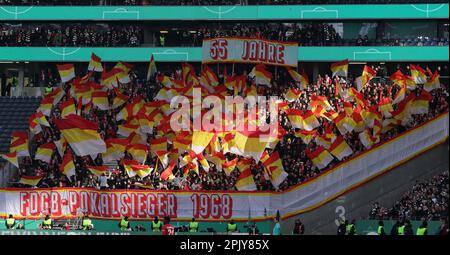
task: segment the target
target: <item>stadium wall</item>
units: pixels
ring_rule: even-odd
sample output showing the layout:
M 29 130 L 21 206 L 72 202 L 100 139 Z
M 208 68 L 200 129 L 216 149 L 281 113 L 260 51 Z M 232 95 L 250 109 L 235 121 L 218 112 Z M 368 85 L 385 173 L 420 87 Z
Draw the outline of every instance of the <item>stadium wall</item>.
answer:
M 153 6 L 146 7 L 122 6 L 91 6 L 87 8 L 82 6 L 62 7 L 18 6 L 0 6 L 0 20 L 34 20 L 100 20 L 104 21 L 125 20 L 211 20 L 319 20 L 325 19 L 330 20 L 361 19 L 367 20 L 376 19 L 431 19 L 448 18 L 449 4 L 443 3 L 441 4 L 384 4 L 378 5 L 374 4 L 354 5 L 286 5 L 278 6 L 274 5 L 250 6 Z
M 127 61 L 130 62 L 148 62 L 153 54 L 156 62 L 202 62 L 202 47 L 174 47 L 170 48 L 152 47 L 127 48 L 81 47 L 0 47 L 0 61 L 4 61 L 63 62 L 89 62 L 92 52 L 101 57 L 103 62 Z M 449 59 L 449 46 L 374 46 L 366 47 L 368 46 L 312 47 L 301 47 L 298 47 L 298 61 L 321 62 L 339 61 L 343 59 L 349 59 L 349 61 L 380 61 L 399 62 L 422 61 L 426 62 L 433 61 L 443 61 L 447 62 Z
M 449 169 L 449 145 L 448 140 L 446 142 L 438 145 L 408 161 L 400 165 L 358 188 L 350 190 L 324 205 L 312 211 L 293 217 L 281 222 L 283 233 L 288 234 L 292 231 L 295 220 L 300 219 L 306 227 L 306 234 L 336 234 L 338 224 L 340 220 L 364 219 L 368 217 L 372 204 L 377 202 L 386 207 L 391 206 L 418 181 L 426 180 L 433 176 Z M 367 227 L 361 226 L 359 230 L 367 234 Z

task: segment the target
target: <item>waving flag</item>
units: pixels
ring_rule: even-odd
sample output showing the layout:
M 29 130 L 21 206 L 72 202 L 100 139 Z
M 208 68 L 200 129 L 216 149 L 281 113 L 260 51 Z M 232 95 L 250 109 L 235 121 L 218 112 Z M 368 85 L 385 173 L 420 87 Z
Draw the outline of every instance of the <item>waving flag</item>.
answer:
M 270 154 L 270 155 L 266 153 L 266 154 L 262 156 L 261 161 L 266 170 L 269 174 L 269 176 L 273 186 L 277 189 L 281 183 L 286 179 L 288 175 L 284 170 L 284 168 L 280 157 L 278 152 L 276 151 Z
M 63 64 L 61 65 L 57 65 L 57 68 L 61 78 L 61 80 L 64 84 L 65 83 L 75 78 L 75 69 L 73 64 Z
M 65 175 L 70 178 L 71 176 L 75 175 L 75 166 L 73 162 L 73 157 L 71 152 L 69 151 L 67 151 L 63 158 L 61 165 L 59 167 L 60 171 Z
M 314 114 L 311 110 L 306 110 L 302 115 L 302 120 L 303 122 L 302 127 L 304 130 L 311 131 L 316 128 L 320 126 L 320 124 Z
M 87 169 L 93 174 L 97 176 L 100 176 L 107 173 L 108 169 L 108 167 L 106 166 L 87 166 Z
M 202 153 L 203 151 L 208 145 L 212 139 L 214 135 L 214 133 L 205 131 L 195 131 L 193 132 L 192 141 L 192 150 L 197 154 Z
M 101 62 L 101 58 L 97 56 L 93 53 L 91 55 L 90 63 L 89 61 L 88 71 L 101 72 L 103 72 L 103 68 Z
M 328 164 L 332 162 L 333 160 L 333 156 L 326 150 L 321 146 L 318 146 L 316 150 L 312 152 L 308 149 L 306 150 L 306 154 L 307 156 L 318 169 L 322 169 L 328 166 Z
M 35 158 L 36 160 L 40 160 L 49 164 L 54 151 L 56 148 L 55 144 L 53 142 L 49 142 L 38 147 L 37 152 L 36 150 Z
M 428 92 L 429 92 L 435 89 L 440 88 L 440 82 L 439 80 L 440 76 L 436 70 L 435 73 L 431 76 L 430 77 L 425 83 L 423 88 Z
M 253 191 L 257 190 L 256 184 L 255 184 L 251 170 L 249 166 L 249 165 L 246 167 L 242 167 L 244 168 L 240 169 L 240 174 L 235 184 L 236 188 L 240 191 Z
M 98 125 L 83 118 L 77 115 L 72 114 L 61 120 L 55 119 L 54 121 L 56 125 L 61 132 L 63 137 L 69 144 L 77 156 L 93 155 L 106 152 L 106 144 L 101 138 L 98 132 Z
M 182 153 L 184 151 L 189 151 L 191 146 L 192 140 L 192 136 L 190 135 L 187 136 L 181 133 L 177 135 L 173 141 L 173 147 L 179 151 L 179 153 Z
M 114 89 L 116 96 L 113 101 L 112 109 L 115 109 L 119 107 L 125 103 L 129 100 L 129 97 L 121 93 L 118 89 Z
M 148 146 L 144 144 L 134 144 L 127 146 L 126 151 L 131 154 L 133 158 L 134 159 L 140 162 L 144 163 L 147 157 L 148 150 Z
M 304 70 L 301 71 L 301 73 L 299 73 L 294 70 L 290 68 L 288 68 L 288 72 L 294 81 L 298 84 L 299 84 L 302 89 L 306 89 L 309 83 L 309 79 Z
M 49 117 L 53 106 L 53 98 L 51 98 L 45 97 L 41 102 L 41 103 L 38 109 L 36 110 L 42 112 L 45 116 Z
M 301 95 L 301 91 L 294 88 L 289 88 L 285 96 L 287 101 L 290 102 L 292 102 L 298 99 Z
M 207 65 L 204 65 L 203 70 L 206 75 L 207 79 L 208 77 L 209 84 L 215 87 L 215 86 L 219 85 L 219 80 L 214 71 L 210 69 Z
M 409 108 L 409 112 L 412 114 L 424 114 L 428 113 L 429 109 L 429 103 L 433 98 L 431 94 L 425 90 L 422 90 L 420 95 L 419 96 L 415 96 L 414 94 L 414 98 Z
M 302 111 L 297 109 L 286 109 L 285 112 L 289 120 L 294 128 L 304 129 L 303 128 L 303 124 Z
M 128 137 L 139 128 L 139 125 L 129 124 L 131 123 L 125 123 L 127 124 L 119 125 L 118 124 L 118 129 L 117 134 L 118 134 L 123 137 Z
M 271 87 L 271 83 L 270 82 L 272 78 L 272 74 L 268 71 L 265 70 L 265 66 L 262 64 L 257 64 L 255 68 L 255 83 L 258 85 L 265 85 Z
M 154 58 L 154 56 L 152 55 L 150 60 L 148 69 L 147 74 L 147 80 L 148 82 L 151 78 L 152 77 L 157 73 L 157 69 L 156 64 Z
M 339 62 L 334 63 L 331 65 L 332 77 L 336 76 L 347 77 L 348 69 L 349 60 L 347 59 L 344 60 Z
M 121 159 L 124 155 L 124 153 L 129 142 L 129 140 L 128 139 L 120 138 L 110 138 L 105 141 L 106 145 L 106 152 L 102 154 L 102 158 L 104 163 L 111 162 Z
M 61 117 L 64 118 L 69 115 L 74 114 L 76 114 L 76 110 L 73 98 L 70 98 L 66 101 L 61 103 L 59 108 L 60 108 L 61 113 Z
M 299 130 L 301 131 L 297 131 L 293 134 L 297 137 L 301 138 L 302 140 L 305 144 L 309 144 L 317 135 L 318 134 L 316 130 L 309 131 L 303 130 Z
M 13 152 L 9 153 L 1 154 L 2 158 L 3 158 L 18 168 L 19 168 L 19 165 L 17 156 L 17 152 Z
M 380 100 L 378 105 L 379 107 L 379 109 L 383 116 L 388 118 L 392 116 L 391 113 L 393 110 L 393 109 L 390 98 L 386 97 L 382 97 L 384 96 L 380 93 Z
M 376 75 L 376 71 L 369 67 L 370 66 L 365 65 L 363 71 L 362 75 L 359 77 L 357 77 L 355 81 L 356 81 L 357 89 L 358 91 L 362 91 L 360 90 Z
M 140 178 L 144 178 L 150 174 L 153 170 L 153 168 L 152 168 L 147 165 L 143 165 L 138 162 L 139 161 L 133 160 L 123 160 L 123 164 L 124 168 L 128 174 L 130 178 L 136 176 L 134 175 L 138 175 Z
M 421 68 L 420 66 L 411 64 L 410 63 L 409 68 L 410 66 L 411 76 L 414 80 L 416 84 L 422 84 L 426 83 L 427 80 L 426 71 Z
M 371 148 L 376 141 L 376 138 L 372 136 L 372 132 L 369 131 L 369 129 L 367 129 L 365 130 L 359 134 L 359 138 L 361 142 L 364 146 L 367 149 Z
M 269 139 L 267 139 L 263 136 L 269 135 L 264 133 L 259 130 L 254 131 L 237 131 L 234 138 L 234 148 L 232 148 L 232 152 L 239 155 L 247 157 L 251 157 L 256 160 L 259 161 L 264 150 L 269 143 Z
M 40 181 L 43 178 L 39 176 L 32 176 L 22 175 L 19 181 L 19 183 L 28 185 L 33 186 L 37 186 Z
M 345 141 L 342 136 L 337 136 L 335 140 L 331 145 L 329 149 L 330 153 L 338 159 L 341 160 L 345 157 L 352 155 L 353 153 L 352 149 L 350 147 Z
M 165 137 L 161 137 L 163 138 L 155 138 L 150 141 L 150 150 L 154 153 L 158 151 L 167 151 L 167 138 Z
M 122 71 L 122 69 L 117 68 L 113 68 L 112 70 L 108 72 L 104 69 L 102 73 L 102 77 L 101 84 L 102 85 L 109 89 L 112 89 L 118 86 L 118 82 L 117 77 Z
M 105 91 L 94 91 L 92 94 L 92 104 L 97 107 L 101 110 L 109 110 L 109 108 L 108 93 Z
M 166 181 L 171 181 L 175 178 L 172 172 L 176 164 L 176 161 L 172 159 L 168 167 L 161 173 L 160 178 L 161 180 Z
M 53 105 L 55 105 L 59 103 L 59 101 L 63 98 L 65 94 L 64 90 L 61 89 L 61 87 L 54 87 L 51 93 L 50 93 L 45 97 L 48 98 L 52 98 L 53 100 Z
M 228 177 L 231 173 L 236 167 L 238 162 L 238 158 L 236 158 L 234 159 L 229 161 L 225 159 L 222 165 L 222 169 Z
M 29 144 L 28 138 L 28 134 L 27 137 L 15 139 L 14 140 L 14 136 L 12 140 L 11 139 L 10 149 L 10 153 L 12 153 L 17 152 L 17 156 L 30 156 L 28 148 Z

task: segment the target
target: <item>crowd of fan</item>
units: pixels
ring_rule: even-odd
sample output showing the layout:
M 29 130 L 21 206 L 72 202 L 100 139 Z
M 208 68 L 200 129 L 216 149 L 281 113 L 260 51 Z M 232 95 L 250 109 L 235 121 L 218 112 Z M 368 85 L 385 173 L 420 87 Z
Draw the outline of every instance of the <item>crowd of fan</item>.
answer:
M 406 2 L 402 0 L 0 0 L 0 5 L 43 5 L 47 6 L 70 5 L 89 6 L 106 5 L 104 6 L 113 5 L 188 5 L 292 5 L 296 4 L 299 5 L 322 4 L 392 4 L 397 3 L 401 4 Z M 444 0 L 408 0 L 407 3 L 444 3 Z
M 120 47 L 120 46 L 135 47 L 143 43 L 143 31 L 141 27 L 132 25 L 124 26 L 117 25 L 110 26 L 78 24 L 62 25 L 58 26 L 34 24 L 32 25 L 25 24 L 19 27 L 0 24 L 0 46 L 64 46 L 68 47 L 83 46 Z
M 323 22 L 306 22 L 299 24 L 287 25 L 282 23 L 258 24 L 229 24 L 217 23 L 212 29 L 210 25 L 197 28 L 174 30 L 167 33 L 152 32 L 158 39 L 156 45 L 164 47 L 169 46 L 175 47 L 177 46 L 198 47 L 202 45 L 203 39 L 219 37 L 243 37 L 258 38 L 290 42 L 298 42 L 300 46 L 380 46 L 384 45 L 393 46 L 441 46 L 448 45 L 448 38 L 431 38 L 425 37 L 389 39 L 383 38 L 370 38 L 366 35 L 362 35 L 355 38 L 342 38 L 332 24 Z M 9 24 L 0 24 L 0 46 L 55 46 L 76 47 L 83 46 L 120 47 L 124 46 L 135 47 L 151 42 L 144 42 L 144 25 L 133 25 L 79 24 L 19 24 L 15 25 Z
M 372 219 L 384 220 L 389 219 L 401 219 L 420 220 L 424 219 L 429 221 L 432 220 L 439 220 L 442 218 L 448 218 L 449 185 L 449 171 L 444 172 L 435 176 L 429 180 L 424 182 L 417 182 L 412 188 L 412 189 L 405 193 L 399 201 L 396 201 L 392 208 L 389 209 L 384 207 L 377 202 L 373 204 L 369 217 Z
M 26 157 L 20 165 L 20 174 L 44 176 L 39 186 L 44 187 L 67 186 L 121 189 L 132 189 L 143 185 L 153 189 L 210 190 L 233 190 L 239 172 L 236 168 L 229 177 L 212 164 L 209 173 L 202 170 L 198 174 L 192 171 L 185 177 L 180 169 L 175 168 L 174 173 L 176 179 L 172 182 L 161 181 L 159 177 L 164 167 L 160 163 L 156 165 L 156 157 L 151 157 L 150 151 L 145 164 L 156 169 L 150 175 L 141 180 L 137 177 L 129 178 L 120 163 L 107 176 L 95 177 L 87 169 L 87 165 L 102 165 L 101 154 L 94 161 L 90 156 L 80 157 L 75 157 L 76 175 L 69 179 L 60 173 L 59 167 L 62 157 L 56 152 L 49 164 Z M 278 120 L 287 133 L 280 141 L 275 149 L 279 151 L 285 170 L 288 174 L 286 180 L 280 185 L 278 190 L 284 190 L 319 175 L 322 171 L 315 167 L 305 153 L 306 148 L 313 150 L 316 145 L 313 141 L 307 145 L 303 143 L 301 139 L 294 136 L 294 131 L 285 115 L 280 113 Z M 412 120 L 405 126 L 399 126 L 381 135 L 380 142 L 388 140 L 411 128 L 432 118 L 448 110 L 448 84 L 441 88 L 432 90 L 433 99 L 430 103 L 429 114 L 413 115 Z M 336 109 L 343 109 L 342 99 L 335 96 L 333 79 L 326 74 L 317 76 L 315 82 L 309 85 L 306 91 L 299 99 L 292 103 L 291 108 L 306 109 L 311 99 L 311 95 L 315 93 L 326 96 L 332 106 Z M 131 71 L 132 82 L 128 84 L 119 84 L 121 89 L 132 98 L 141 95 L 147 102 L 152 101 L 162 85 L 153 80 L 147 82 L 142 79 L 146 75 Z M 83 117 L 95 122 L 99 123 L 99 131 L 103 139 L 116 137 L 117 127 L 124 121 L 116 121 L 115 116 L 122 108 L 105 111 L 101 111 L 94 107 L 87 114 L 83 109 Z M 288 88 L 293 86 L 291 79 L 284 70 L 279 69 L 273 80 L 273 84 L 271 88 L 263 86 L 258 86 L 258 95 L 270 96 L 275 95 L 283 97 Z M 49 141 L 58 141 L 61 135 L 53 123 L 53 118 L 60 118 L 59 105 L 55 105 L 49 118 L 50 128 L 44 127 L 44 131 L 34 136 L 30 143 L 34 148 Z M 367 100 L 373 105 L 378 104 L 380 91 L 386 96 L 391 82 L 384 79 L 375 79 L 363 88 L 362 92 Z M 275 190 L 269 179 L 264 175 L 261 163 L 253 162 L 251 168 L 258 190 Z M 344 135 L 345 140 L 352 149 L 355 156 L 365 150 L 358 137 L 358 133 L 352 132 Z M 353 85 L 353 78 L 350 74 L 347 79 L 340 78 L 340 82 L 344 88 Z M 320 117 L 321 126 L 317 130 L 322 134 L 326 120 Z M 388 71 L 378 66 L 373 66 L 382 74 Z M 110 103 L 114 97 L 114 91 L 109 91 L 109 97 Z M 328 167 L 331 167 L 339 162 L 336 158 Z M 66 97 L 69 90 L 69 85 L 65 83 Z M 228 159 L 232 159 L 234 155 L 225 154 Z M 448 67 L 445 66 L 442 71 L 448 73 Z M 125 159 L 131 159 L 131 155 L 125 154 Z M 334 127 L 334 133 L 339 134 L 338 130 Z M 405 74 L 407 69 L 401 66 Z M 22 183 L 13 185 L 21 187 Z M 155 137 L 148 135 L 149 140 Z M 233 91 L 229 91 L 229 95 L 233 95 Z M 396 70 L 390 70 L 390 74 Z M 172 76 L 175 74 L 165 73 Z M 395 88 L 392 93 L 396 93 Z

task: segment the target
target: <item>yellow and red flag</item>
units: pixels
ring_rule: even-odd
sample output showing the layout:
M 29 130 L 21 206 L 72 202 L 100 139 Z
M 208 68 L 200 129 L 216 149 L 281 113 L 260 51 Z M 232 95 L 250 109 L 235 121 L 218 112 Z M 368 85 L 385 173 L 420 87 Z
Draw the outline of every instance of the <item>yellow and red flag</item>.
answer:
M 420 66 L 411 64 L 409 66 L 410 68 L 411 76 L 414 80 L 416 84 L 422 84 L 426 83 L 427 80 L 426 71 L 421 68 Z
M 150 174 L 153 170 L 153 168 L 152 168 L 147 165 L 140 164 L 138 161 L 134 160 L 123 160 L 123 162 L 124 168 L 130 177 L 134 177 L 137 174 L 140 178 L 144 178 Z
M 359 138 L 361 142 L 364 146 L 367 149 L 371 148 L 376 142 L 377 139 L 373 136 L 371 131 L 369 129 L 365 129 L 363 132 L 359 133 Z
M 122 71 L 122 69 L 117 68 L 113 68 L 112 70 L 108 72 L 104 69 L 102 73 L 102 77 L 101 84 L 102 85 L 109 89 L 112 89 L 118 86 L 118 76 Z
M 440 77 L 439 73 L 436 70 L 435 73 L 432 75 L 430 77 L 425 83 L 423 87 L 427 92 L 429 92 L 433 90 L 441 87 L 439 79 Z
M 251 169 L 248 164 L 248 166 L 246 167 L 242 167 L 244 168 L 240 169 L 240 174 L 236 181 L 235 185 L 238 190 L 241 191 L 253 191 L 257 190 L 257 188 L 253 178 L 253 173 L 252 175 Z
M 142 163 L 144 163 L 147 157 L 148 150 L 148 146 L 145 144 L 130 144 L 132 145 L 128 145 L 126 149 L 128 153 L 130 153 L 134 159 Z
M 65 83 L 75 78 L 75 69 L 73 64 L 60 64 L 62 65 L 57 65 L 57 68 L 61 78 L 61 80 L 64 84 Z
M 22 175 L 19 181 L 19 183 L 28 185 L 33 186 L 37 186 L 40 181 L 43 178 L 39 176 L 32 176 Z
M 214 71 L 210 69 L 207 65 L 204 65 L 203 70 L 203 71 L 206 75 L 210 85 L 215 86 L 219 85 L 219 80 Z
M 61 164 L 59 167 L 60 171 L 65 175 L 70 178 L 71 176 L 75 175 L 75 166 L 73 160 L 73 156 L 71 152 L 69 151 L 67 151 L 64 156 Z
M 3 158 L 18 168 L 19 168 L 19 167 L 17 152 L 10 152 L 12 153 L 7 153 L 1 154 L 2 159 Z
M 192 140 L 192 150 L 197 154 L 198 154 L 202 153 L 205 148 L 206 148 L 212 139 L 214 135 L 214 133 L 206 131 L 200 131 L 193 131 Z
M 106 152 L 106 145 L 100 136 L 98 132 L 98 124 L 94 123 L 83 118 L 77 115 L 72 114 L 61 120 L 55 119 L 54 121 L 56 125 L 61 132 L 63 137 L 69 144 L 77 156 L 93 155 Z
M 286 179 L 288 175 L 284 170 L 284 168 L 280 157 L 278 151 L 274 151 L 270 155 L 266 153 L 266 154 L 262 156 L 261 161 L 270 178 L 271 182 L 274 187 L 278 189 L 279 185 Z
M 333 143 L 331 145 L 329 149 L 330 153 L 334 156 L 341 161 L 344 158 L 348 156 L 352 155 L 353 152 L 349 145 L 346 143 L 342 136 L 337 136 Z
M 287 101 L 290 102 L 292 102 L 298 99 L 301 95 L 301 91 L 296 89 L 297 88 L 289 88 L 285 96 Z
M 311 131 L 316 128 L 320 126 L 320 124 L 319 122 L 312 111 L 310 110 L 306 110 L 302 115 L 302 123 L 303 121 L 302 127 L 304 130 Z
M 299 130 L 301 131 L 297 131 L 293 134 L 297 137 L 301 138 L 302 140 L 305 144 L 309 144 L 317 135 L 318 134 L 316 130 L 309 131 L 303 130 Z
M 328 164 L 332 162 L 333 160 L 333 156 L 325 149 L 321 146 L 318 146 L 315 151 L 310 152 L 310 148 L 306 150 L 306 154 L 307 156 L 318 169 L 322 169 L 328 166 Z
M 92 52 L 91 57 L 88 67 L 88 71 L 101 72 L 103 72 L 103 66 L 102 68 L 101 58 L 96 55 L 93 53 Z
M 129 96 L 127 96 L 121 93 L 118 89 L 114 89 L 116 96 L 113 101 L 112 109 L 115 109 L 119 107 L 125 103 L 129 100 Z
M 157 69 L 153 54 L 152 54 L 149 65 L 147 73 L 147 80 L 148 82 L 151 78 L 152 77 L 157 73 Z
M 299 84 L 302 89 L 306 89 L 309 83 L 309 79 L 304 70 L 303 70 L 299 73 L 294 70 L 290 68 L 287 68 L 288 72 L 294 81 L 298 84 Z
M 310 106 L 312 108 L 314 108 L 320 105 L 325 109 L 328 111 L 330 110 L 334 110 L 333 108 L 326 97 L 324 96 L 319 96 L 315 94 L 314 93 L 311 97 L 311 101 Z
M 118 125 L 118 129 L 117 134 L 121 135 L 123 137 L 128 137 L 139 128 L 139 125 L 137 125 L 129 123 L 126 123 L 122 125 Z
M 334 63 L 331 65 L 332 77 L 336 76 L 347 77 L 348 71 L 348 67 L 349 63 L 348 59 L 345 59 L 345 60 L 338 62 Z
M 63 118 L 67 117 L 67 116 L 72 114 L 76 114 L 75 102 L 74 102 L 73 98 L 69 98 L 68 100 L 61 103 L 60 105 L 61 117 Z
M 285 112 L 289 120 L 294 128 L 304 129 L 303 128 L 303 120 L 302 116 L 303 112 L 301 110 L 295 109 L 286 109 Z
M 93 174 L 97 176 L 101 176 L 102 174 L 106 174 L 108 171 L 108 167 L 106 166 L 87 166 L 87 169 Z
M 175 178 L 173 174 L 173 170 L 176 164 L 176 162 L 175 160 L 171 160 L 169 166 L 161 173 L 160 178 L 161 180 L 166 181 L 171 181 Z
M 38 147 L 38 148 L 35 155 L 35 160 L 40 160 L 49 164 L 54 151 L 56 148 L 55 144 L 53 142 L 49 142 Z
M 39 108 L 36 110 L 41 112 L 46 116 L 50 116 L 51 111 L 53 107 L 53 98 L 46 97 L 44 98 L 43 98 L 39 107 Z
M 105 91 L 94 91 L 92 94 L 92 104 L 97 107 L 101 110 L 109 110 L 109 108 L 108 93 Z
M 393 109 L 390 98 L 388 97 L 383 97 L 382 93 L 380 93 L 380 100 L 378 105 L 379 109 L 383 116 L 388 118 L 392 116 L 391 111 L 392 113 Z
M 356 78 L 355 81 L 357 86 L 357 90 L 360 91 L 369 81 L 373 79 L 373 78 L 376 74 L 376 71 L 369 67 L 370 66 L 365 65 L 363 71 L 362 75 Z
M 270 82 L 272 78 L 272 73 L 268 72 L 270 71 L 265 70 L 265 66 L 262 64 L 258 64 L 255 68 L 255 84 L 260 85 L 265 85 L 271 87 L 271 83 Z
M 26 134 L 26 137 L 15 138 L 13 134 L 9 150 L 11 152 L 9 153 L 17 152 L 17 156 L 30 156 L 28 147 L 29 145 L 28 134 Z
M 102 159 L 104 163 L 109 162 L 113 162 L 113 161 L 121 159 L 124 155 L 125 149 L 126 151 L 126 147 L 129 143 L 129 140 L 124 138 L 110 138 L 105 141 L 107 147 L 106 152 L 102 154 Z
M 236 158 L 232 160 L 223 160 L 222 168 L 226 175 L 229 176 L 230 176 L 231 172 L 236 168 L 238 162 L 238 158 Z
M 181 153 L 184 151 L 189 151 L 191 146 L 192 141 L 192 137 L 191 135 L 187 135 L 183 133 L 181 133 L 177 135 L 173 141 L 173 145 L 174 149 L 178 149 L 179 153 Z
M 409 108 L 409 112 L 412 114 L 424 114 L 428 113 L 429 109 L 429 103 L 433 98 L 431 94 L 425 90 L 422 90 L 419 96 L 414 96 L 414 98 Z
M 158 151 L 167 151 L 167 139 L 166 137 L 163 137 L 159 138 L 155 138 L 150 141 L 150 148 L 151 152 L 155 153 Z

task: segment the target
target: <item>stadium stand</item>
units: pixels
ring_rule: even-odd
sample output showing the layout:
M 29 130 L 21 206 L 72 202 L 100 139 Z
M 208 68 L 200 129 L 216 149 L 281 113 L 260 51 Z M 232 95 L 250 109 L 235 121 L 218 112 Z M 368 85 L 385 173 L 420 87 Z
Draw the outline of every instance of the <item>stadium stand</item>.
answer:
M 39 228 L 37 221 L 55 209 L 55 230 L 78 229 L 83 215 L 92 216 L 96 231 L 118 231 L 116 220 L 129 214 L 136 233 L 151 230 L 150 219 L 170 215 L 175 223 L 183 225 L 193 217 L 202 221 L 202 233 L 224 231 L 223 221 L 239 221 L 239 232 L 250 231 L 253 218 L 258 220 L 258 228 L 265 233 L 271 233 L 274 218 L 281 220 L 283 235 L 295 228 L 304 233 L 333 233 L 340 221 L 364 218 L 370 205 L 376 200 L 370 216 L 371 222 L 357 223 L 357 232 L 371 233 L 374 220 L 405 218 L 431 220 L 433 232 L 440 219 L 448 217 L 448 171 L 425 183 L 418 183 L 389 210 L 384 207 L 407 186 L 423 175 L 407 163 L 416 162 L 430 173 L 446 167 L 442 154 L 448 142 L 449 80 L 448 56 L 449 36 L 448 16 L 443 17 L 442 10 L 448 9 L 448 0 L 371 0 L 125 0 L 0 0 L 0 219 L 11 212 L 30 229 Z M 277 96 L 277 119 L 271 120 L 268 112 L 253 116 L 246 112 L 244 130 L 180 131 L 170 122 L 176 115 L 170 105 L 172 100 L 184 97 L 192 108 L 198 105 L 194 99 L 193 89 L 200 89 L 202 97 L 216 96 L 223 105 L 226 96 L 260 96 L 265 99 Z M 393 4 L 400 9 L 400 17 L 391 7 L 384 18 L 369 12 L 358 13 L 354 10 L 375 3 L 380 8 Z M 248 124 L 271 122 L 270 142 L 260 138 L 265 133 L 259 129 L 250 132 Z M 65 14 L 67 10 L 91 8 L 93 12 L 51 16 L 52 6 Z M 411 179 L 404 178 L 397 183 L 389 181 L 389 188 L 371 181 L 406 176 L 411 169 Z M 198 113 L 194 112 L 183 125 L 191 125 L 206 114 L 210 107 Z M 320 5 L 322 9 L 332 5 L 339 9 L 315 13 L 310 9 Z M 250 54 L 229 54 L 226 60 L 218 60 L 225 51 L 237 51 Z M 192 16 L 177 17 L 183 10 L 192 10 Z M 272 7 L 280 17 L 268 18 Z M 255 104 L 247 104 L 245 110 L 257 110 Z M 251 9 L 250 19 L 241 13 Z M 427 158 L 440 158 L 426 165 Z M 49 195 L 56 208 L 49 207 Z M 437 4 L 432 12 L 427 4 Z M 240 57 L 236 64 L 231 57 Z M 152 9 L 159 12 L 148 16 Z
M 41 99 L 32 97 L 0 97 L 0 131 L 1 129 L 0 138 L 0 152 L 2 153 L 9 152 L 10 141 L 12 131 L 26 131 L 29 127 L 27 119 L 38 107 Z
M 374 203 L 369 215 L 369 219 L 385 220 L 392 219 L 427 220 L 438 220 L 448 218 L 448 204 L 447 202 L 449 198 L 449 172 L 446 171 L 425 182 L 417 182 L 410 191 L 406 192 L 390 209 L 384 207 L 378 203 Z
M 349 23 L 343 23 L 342 32 L 337 32 L 335 28 L 336 24 L 320 22 L 304 22 L 300 23 L 268 23 L 264 24 L 244 23 L 239 24 L 223 23 L 212 23 L 205 26 L 194 24 L 177 28 L 175 24 L 169 24 L 160 26 L 138 25 L 117 25 L 101 23 L 93 24 L 32 24 L 28 23 L 0 24 L 0 46 L 46 46 L 53 47 L 57 46 L 74 47 L 80 46 L 103 47 L 135 47 L 152 45 L 166 47 L 177 46 L 200 47 L 204 39 L 219 37 L 238 37 L 261 38 L 279 41 L 292 42 L 298 42 L 300 46 L 448 46 L 448 24 L 444 22 L 433 23 L 427 22 L 420 23 L 424 28 L 411 30 L 408 34 L 404 34 L 400 29 L 393 29 L 382 32 L 385 27 L 401 26 L 402 22 L 377 22 L 365 24 Z M 159 40 L 153 42 L 148 39 L 154 37 L 164 37 L 164 43 Z M 358 29 L 362 30 L 369 29 L 366 35 L 355 33 Z M 438 33 L 442 29 L 447 31 Z

